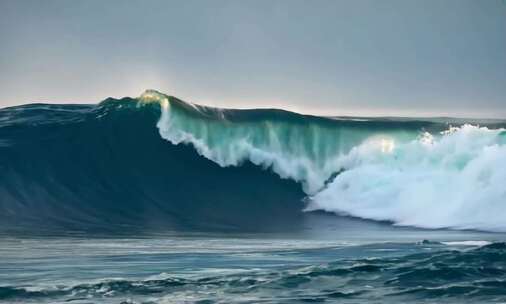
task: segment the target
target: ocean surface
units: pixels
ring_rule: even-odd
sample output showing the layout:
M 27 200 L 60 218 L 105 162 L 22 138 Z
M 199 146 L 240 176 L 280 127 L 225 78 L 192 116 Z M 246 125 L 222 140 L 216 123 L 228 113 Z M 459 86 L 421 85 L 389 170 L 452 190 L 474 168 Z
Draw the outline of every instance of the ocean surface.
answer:
M 472 232 L 422 231 L 403 229 L 379 229 L 360 223 L 360 229 L 347 231 L 350 235 L 337 231 L 325 238 L 318 238 L 314 235 L 233 235 L 155 235 L 139 237 L 84 237 L 80 236 L 56 237 L 5 237 L 0 240 L 0 302 L 5 303 L 324 303 L 504 303 L 506 299 L 506 246 L 503 235 Z M 367 235 L 373 235 L 384 232 L 384 239 L 369 239 Z M 433 240 L 412 241 L 425 236 Z
M 97 104 L 79 105 L 29 104 L 0 110 L 0 302 L 5 303 L 482 303 L 505 303 L 506 297 L 506 121 L 444 118 L 411 118 L 317 117 L 273 109 L 236 110 L 211 108 L 185 102 L 149 89 L 139 98 L 107 99 Z

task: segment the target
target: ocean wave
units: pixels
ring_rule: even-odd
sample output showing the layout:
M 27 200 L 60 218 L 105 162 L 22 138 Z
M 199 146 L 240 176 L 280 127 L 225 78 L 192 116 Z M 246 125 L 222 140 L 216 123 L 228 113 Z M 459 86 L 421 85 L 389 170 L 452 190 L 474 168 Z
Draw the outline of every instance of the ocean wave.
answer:
M 172 106 L 166 96 L 151 92 L 147 96 L 164 100 L 161 117 L 157 125 L 162 137 L 174 144 L 191 144 L 199 154 L 223 166 L 237 166 L 246 161 L 271 169 L 282 178 L 289 178 L 301 183 L 311 202 L 306 210 L 323 210 L 367 219 L 391 221 L 396 224 L 430 228 L 476 229 L 498 231 L 506 231 L 506 223 L 502 220 L 506 210 L 506 187 L 502 184 L 506 179 L 506 131 L 502 128 L 490 128 L 467 124 L 456 127 L 426 122 L 424 126 L 416 125 L 417 129 L 405 121 L 399 126 L 386 121 L 339 124 L 333 121 L 289 113 L 280 113 L 274 116 L 269 112 L 251 117 L 225 110 L 199 110 L 195 112 L 176 103 Z
M 506 177 L 506 122 L 484 121 L 482 126 L 466 124 L 461 119 L 453 125 L 440 120 L 379 118 L 361 119 L 337 119 L 304 115 L 275 109 L 234 110 L 199 106 L 150 90 L 138 98 L 108 99 L 97 105 L 52 105 L 34 104 L 0 110 L 0 214 L 2 230 L 22 228 L 36 230 L 52 225 L 75 229 L 118 229 L 162 227 L 169 230 L 192 229 L 269 229 L 276 226 L 296 227 L 301 220 L 301 211 L 321 210 L 368 219 L 427 228 L 449 228 L 506 231 L 506 224 L 501 220 L 505 213 L 506 189 L 502 184 Z

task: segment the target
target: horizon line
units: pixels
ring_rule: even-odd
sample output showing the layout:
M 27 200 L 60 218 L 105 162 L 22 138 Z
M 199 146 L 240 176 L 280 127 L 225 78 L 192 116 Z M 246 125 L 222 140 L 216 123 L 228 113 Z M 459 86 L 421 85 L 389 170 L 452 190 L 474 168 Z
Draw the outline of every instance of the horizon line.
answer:
M 185 103 L 197 106 L 222 110 L 279 110 L 306 116 L 310 116 L 328 118 L 344 118 L 367 119 L 389 119 L 393 118 L 408 119 L 448 119 L 471 120 L 487 120 L 506 121 L 506 115 L 502 117 L 480 116 L 470 117 L 472 116 L 460 115 L 452 116 L 448 114 L 435 115 L 423 114 L 419 116 L 408 114 L 371 114 L 342 114 L 324 115 L 309 111 L 301 111 L 298 109 L 290 109 L 285 107 L 267 106 L 260 105 L 256 107 L 241 107 L 243 106 L 233 107 L 219 106 L 199 103 L 195 103 L 171 94 L 167 94 L 155 89 L 146 89 L 141 95 L 136 97 L 130 96 L 117 97 L 109 96 L 98 101 L 90 102 L 67 102 L 35 101 L 7 106 L 0 107 L 0 110 L 31 105 L 97 105 L 108 99 L 120 100 L 125 98 L 138 99 L 146 92 L 151 91 L 170 97 L 175 98 Z

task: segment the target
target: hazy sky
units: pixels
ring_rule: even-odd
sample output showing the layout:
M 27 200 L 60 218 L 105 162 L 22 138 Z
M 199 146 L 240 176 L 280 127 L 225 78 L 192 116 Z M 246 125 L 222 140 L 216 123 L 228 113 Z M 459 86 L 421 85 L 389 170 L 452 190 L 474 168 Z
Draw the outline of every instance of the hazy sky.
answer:
M 332 1 L 260 1 L 203 1 L 64 0 L 54 1 L 0 0 L 0 107 L 38 101 L 56 103 L 95 103 L 108 97 L 138 96 L 146 89 L 151 88 L 197 103 L 226 107 L 279 107 L 309 113 L 332 115 L 405 115 L 416 116 L 439 115 L 506 118 L 506 0 Z

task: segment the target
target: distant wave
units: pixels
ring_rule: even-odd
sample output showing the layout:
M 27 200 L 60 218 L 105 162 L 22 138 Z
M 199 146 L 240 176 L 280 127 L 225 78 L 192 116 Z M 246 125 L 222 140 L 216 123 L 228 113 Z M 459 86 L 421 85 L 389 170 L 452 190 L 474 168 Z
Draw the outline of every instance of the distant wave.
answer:
M 259 223 L 293 222 L 302 211 L 322 210 L 374 220 L 387 220 L 399 225 L 410 225 L 427 228 L 450 228 L 506 231 L 506 223 L 502 219 L 506 213 L 506 141 L 505 122 L 476 122 L 417 119 L 336 119 L 304 115 L 276 109 L 237 110 L 211 108 L 187 103 L 149 89 L 140 98 L 108 99 L 97 105 L 27 105 L 0 110 L 0 214 L 3 226 L 43 227 L 52 224 L 74 227 L 141 226 L 161 226 L 175 230 L 191 227 L 197 229 L 263 226 Z

